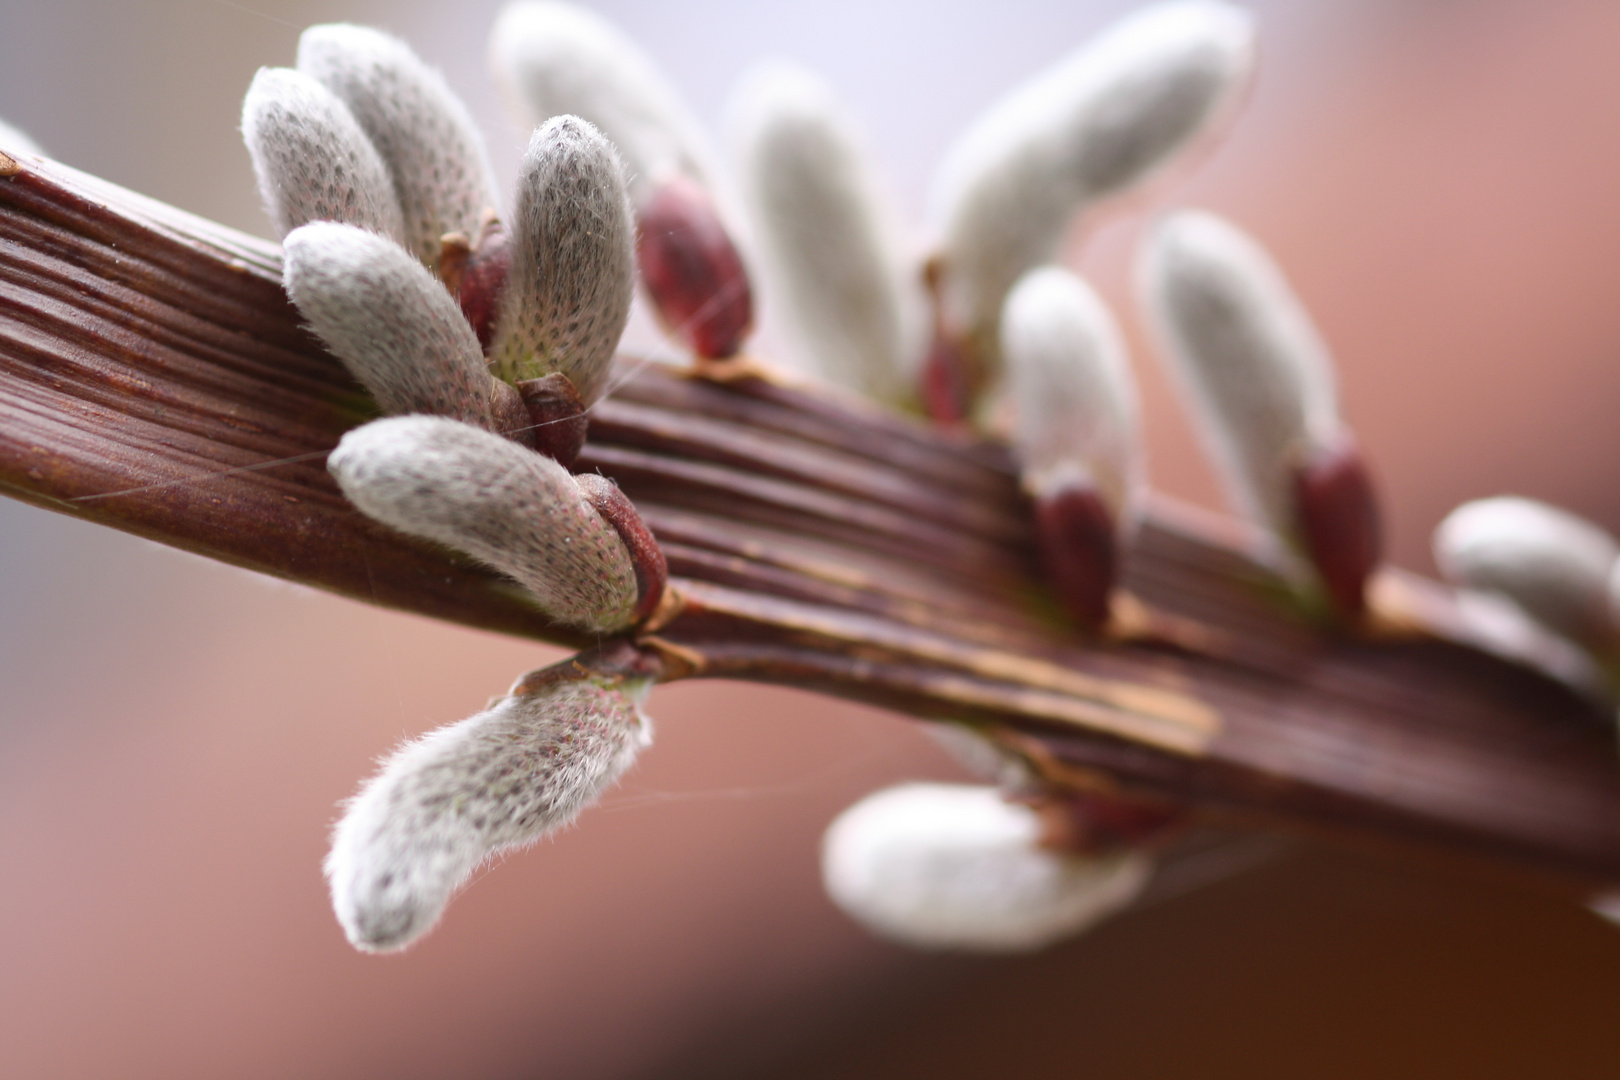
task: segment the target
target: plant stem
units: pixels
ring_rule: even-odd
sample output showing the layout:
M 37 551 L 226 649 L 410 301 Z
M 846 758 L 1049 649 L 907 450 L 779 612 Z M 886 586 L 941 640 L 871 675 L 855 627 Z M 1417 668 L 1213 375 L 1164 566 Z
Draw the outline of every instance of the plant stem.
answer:
M 1231 525 L 1160 500 L 1129 553 L 1123 617 L 1107 640 L 1085 640 L 1063 621 L 1038 578 L 1028 507 L 1004 446 L 938 430 L 830 392 L 748 376 L 721 381 L 626 361 L 612 396 L 597 404 L 578 467 L 617 479 L 657 535 L 686 606 L 656 634 L 687 674 L 783 683 L 895 708 L 920 718 L 969 721 L 1030 758 L 1055 785 L 1144 789 L 1226 814 L 1449 844 L 1542 864 L 1585 882 L 1620 875 L 1620 781 L 1609 718 L 1564 684 L 1472 645 L 1444 589 L 1390 570 L 1378 582 L 1373 625 L 1353 633 L 1311 623 Z M 300 325 L 280 286 L 278 248 L 49 162 L 31 158 L 0 179 L 0 493 L 239 565 L 386 606 L 581 648 L 594 642 L 549 622 L 511 585 L 466 560 L 385 530 L 350 508 L 323 467 L 342 432 L 374 414 L 368 398 Z

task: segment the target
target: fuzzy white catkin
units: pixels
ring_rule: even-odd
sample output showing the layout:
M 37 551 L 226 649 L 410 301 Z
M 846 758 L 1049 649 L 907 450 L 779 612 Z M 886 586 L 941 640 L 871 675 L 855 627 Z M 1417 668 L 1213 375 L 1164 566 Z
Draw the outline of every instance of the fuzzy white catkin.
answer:
M 512 264 L 503 297 L 499 329 L 490 360 L 496 370 L 512 380 L 535 378 L 558 370 L 568 377 L 584 402 L 591 404 L 602 391 L 614 351 L 627 323 L 634 287 L 634 226 L 629 207 L 622 162 L 597 128 L 573 115 L 549 119 L 533 132 L 522 162 L 511 225 Z
M 1025 487 L 1037 496 L 1068 480 L 1089 478 L 1123 530 L 1133 523 L 1144 479 L 1137 394 L 1122 336 L 1111 314 L 1093 290 L 1075 274 L 1054 265 L 1027 272 L 1008 296 L 1001 322 L 1002 353 L 1016 413 L 1012 439 L 1021 456 Z
M 1133 13 L 994 105 L 952 147 L 939 174 L 931 205 L 941 234 L 942 301 L 947 322 L 993 350 L 996 324 L 1007 289 L 1029 268 L 1051 261 L 1061 245 L 1067 224 L 1084 206 L 1140 181 L 1222 116 L 1246 85 L 1254 64 L 1254 19 L 1247 11 L 1215 0 L 1174 0 Z
M 599 127 L 623 157 L 638 204 L 660 177 L 673 170 L 702 181 L 707 157 L 698 128 L 674 90 L 643 51 L 602 16 L 572 4 L 549 2 L 516 2 L 503 8 L 492 28 L 489 47 L 495 78 L 516 114 L 531 128 L 554 116 L 572 113 Z
M 299 38 L 297 69 L 322 83 L 344 102 L 389 168 L 403 217 L 405 245 L 429 266 L 437 265 L 442 235 L 456 231 L 476 238 L 483 214 L 497 206 L 498 196 L 483 141 L 467 110 L 436 71 L 424 64 L 404 42 L 374 29 L 343 24 L 310 26 Z
M 874 793 L 842 813 L 829 828 L 823 841 L 822 874 L 828 894 L 846 913 L 880 936 L 920 948 L 1006 953 L 1038 949 L 1079 932 L 1131 903 L 1151 875 L 1151 859 L 1137 852 L 1089 858 L 1039 848 L 1040 824 L 1032 809 L 1005 801 L 995 788 L 964 785 L 908 784 Z
M 575 479 L 555 461 L 487 431 L 440 417 L 410 416 L 375 421 L 347 432 L 327 462 L 347 498 L 368 516 L 408 534 L 442 543 L 477 559 L 514 578 L 553 618 L 591 630 L 612 631 L 628 627 L 639 595 L 634 568 L 626 546 L 612 526 L 586 502 Z
M 4 120 L 0 120 L 0 150 L 15 156 L 19 155 L 48 156 L 36 141 L 25 132 Z
M 359 381 L 369 388 L 386 414 L 430 413 L 486 428 L 491 426 L 490 392 L 492 385 L 478 340 L 456 302 L 429 270 L 396 243 L 351 226 L 322 222 L 305 225 L 288 234 L 284 242 L 284 283 L 291 298 L 313 330 Z
M 783 61 L 758 67 L 734 91 L 730 125 L 739 182 L 762 255 L 763 294 L 778 305 L 812 369 L 831 382 L 881 401 L 904 398 L 911 384 L 919 298 L 912 296 L 889 222 L 876 194 L 876 184 L 852 125 L 826 85 L 809 71 Z
M 402 746 L 346 807 L 325 865 L 336 913 L 351 943 L 365 951 L 390 951 L 402 948 L 430 929 L 457 888 L 490 856 L 534 841 L 568 824 L 626 770 L 651 737 L 650 723 L 638 708 L 648 685 L 603 677 L 553 683 L 536 692 L 503 698 L 488 710 Z
M 1445 579 L 1461 587 L 1504 595 L 1549 629 L 1591 648 L 1612 648 L 1620 636 L 1620 625 L 1610 604 L 1611 579 L 1620 568 L 1620 548 L 1607 532 L 1579 517 L 1537 501 L 1516 497 L 1497 497 L 1467 503 L 1453 510 L 1438 526 L 1432 539 L 1435 559 Z
M 404 240 L 403 218 L 387 166 L 345 104 L 312 77 L 287 68 L 261 68 L 253 80 L 243 103 L 242 130 L 265 205 L 279 238 L 310 221 L 341 221 L 400 241 Z
M 1330 444 L 1342 432 L 1331 356 L 1304 309 L 1271 259 L 1253 240 L 1213 214 L 1191 211 L 1168 216 L 1147 238 L 1138 265 L 1139 290 L 1162 349 L 1205 444 L 1240 512 L 1281 537 L 1294 537 L 1293 474 L 1311 450 Z

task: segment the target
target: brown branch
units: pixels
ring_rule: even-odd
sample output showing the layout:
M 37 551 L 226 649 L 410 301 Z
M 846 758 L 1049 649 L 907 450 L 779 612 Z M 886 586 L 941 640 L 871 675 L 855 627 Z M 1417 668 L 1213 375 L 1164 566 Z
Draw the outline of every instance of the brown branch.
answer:
M 1107 642 L 1084 642 L 1055 613 L 1036 575 L 1027 510 L 1003 447 L 942 433 L 855 401 L 749 378 L 720 384 L 654 366 L 627 366 L 614 396 L 596 406 L 580 466 L 617 478 L 657 534 L 687 607 L 658 634 L 700 674 L 793 684 L 929 717 L 974 721 L 1030 754 L 1057 783 L 1131 785 L 1220 810 L 1450 843 L 1539 862 L 1590 879 L 1620 873 L 1620 783 L 1608 721 L 1564 685 L 1463 642 L 1444 591 L 1403 575 L 1386 575 L 1379 595 L 1400 600 L 1408 634 L 1339 634 L 1308 624 L 1234 531 L 1161 503 L 1130 552 L 1126 632 Z M 529 608 L 517 590 L 468 562 L 386 531 L 350 509 L 324 470 L 324 454 L 371 409 L 367 398 L 300 327 L 279 286 L 278 249 L 48 162 L 29 159 L 0 179 L 0 491 L 26 501 L 361 600 L 578 647 L 590 643 Z

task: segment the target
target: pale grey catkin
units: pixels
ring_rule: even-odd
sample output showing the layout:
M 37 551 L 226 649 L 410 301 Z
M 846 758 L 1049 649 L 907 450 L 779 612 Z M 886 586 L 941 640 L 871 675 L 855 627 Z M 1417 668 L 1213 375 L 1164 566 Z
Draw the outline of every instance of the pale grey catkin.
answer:
M 397 240 L 404 239 L 403 219 L 386 164 L 343 102 L 310 76 L 285 68 L 261 68 L 253 80 L 243 103 L 242 128 L 262 197 L 279 238 L 309 221 L 341 221 Z
M 14 156 L 19 155 L 48 156 L 38 143 L 25 132 L 4 120 L 0 120 L 0 150 Z
M 649 684 L 591 675 L 573 680 L 555 682 L 533 693 L 505 697 L 483 713 L 433 732 L 398 749 L 346 807 L 324 866 L 336 914 L 350 941 L 361 950 L 381 952 L 402 948 L 431 928 L 454 892 L 479 865 L 498 852 L 530 843 L 568 824 L 630 766 L 651 736 L 650 723 L 638 708 Z
M 1444 577 L 1457 586 L 1504 595 L 1547 628 L 1597 652 L 1613 650 L 1620 639 L 1620 613 L 1611 607 L 1611 581 L 1620 568 L 1620 546 L 1605 530 L 1570 513 L 1538 501 L 1517 497 L 1495 497 L 1467 503 L 1453 510 L 1434 531 L 1433 544 L 1434 557 Z
M 441 543 L 475 558 L 515 579 L 557 620 L 591 630 L 614 631 L 629 626 L 639 595 L 630 553 L 616 531 L 585 500 L 575 479 L 553 460 L 489 432 L 441 417 L 408 416 L 378 420 L 347 432 L 329 458 L 328 467 L 351 502 L 369 516 L 402 532 Z
M 1282 538 L 1294 538 L 1297 530 L 1293 486 L 1295 472 L 1312 450 L 1332 444 L 1342 431 L 1332 358 L 1304 309 L 1271 259 L 1253 240 L 1213 214 L 1190 211 L 1169 216 L 1146 238 L 1138 269 L 1138 283 L 1150 320 L 1207 448 L 1240 512 Z
M 825 889 L 842 910 L 880 936 L 914 947 L 990 953 L 1017 953 L 1042 948 L 1080 932 L 1133 902 L 1152 874 L 1152 859 L 1141 851 L 1085 856 L 1042 848 L 1040 819 L 1031 807 L 1007 801 L 994 787 L 913 783 L 878 791 L 843 812 L 828 828 L 823 842 L 822 869 Z
M 628 319 L 634 284 L 634 228 L 627 199 L 623 167 L 611 145 L 592 125 L 572 115 L 548 119 L 532 135 L 522 163 L 510 229 L 512 260 L 491 360 L 496 371 L 511 381 L 540 377 L 557 370 L 569 378 L 585 404 L 593 402 L 602 390 L 614 352 Z
M 890 224 L 877 196 L 877 186 L 851 124 L 825 84 L 808 71 L 783 61 L 757 68 L 734 92 L 731 124 L 739 181 L 761 251 L 765 302 L 777 304 L 812 369 L 831 382 L 879 400 L 893 401 L 909 396 L 917 352 L 919 296 L 904 270 Z
M 1085 206 L 1141 180 L 1208 127 L 1247 82 L 1254 58 L 1254 17 L 1235 6 L 1211 0 L 1171 0 L 1131 14 L 1045 72 L 1014 90 L 974 123 L 949 151 L 933 193 L 934 216 L 941 233 L 941 298 L 947 322 L 993 357 L 996 324 L 1007 291 L 1027 269 L 1054 260 L 1070 220 Z
M 448 417 L 484 428 L 491 427 L 490 393 L 492 385 L 478 340 L 455 300 L 435 277 L 398 244 L 351 226 L 323 222 L 307 224 L 291 232 L 284 241 L 284 282 L 289 295 L 313 330 L 373 394 L 386 414 L 426 413 Z
M 495 78 L 517 114 L 530 129 L 557 115 L 580 116 L 600 129 L 622 154 L 639 203 L 668 171 L 678 171 L 701 181 L 706 157 L 698 127 L 673 89 L 642 50 L 600 15 L 567 3 L 518 1 L 503 8 L 492 29 L 489 48 Z
M 429 266 L 437 266 L 442 235 L 456 231 L 477 238 L 482 215 L 498 206 L 498 195 L 483 141 L 467 110 L 438 72 L 423 63 L 404 42 L 374 29 L 344 24 L 310 26 L 300 38 L 296 67 L 323 84 L 345 103 L 389 168 L 403 215 L 405 245 Z
M 1001 347 L 1016 413 L 1012 439 L 1020 454 L 1025 487 L 1038 496 L 1069 480 L 1083 478 L 1092 482 L 1122 530 L 1130 529 L 1145 483 L 1137 394 L 1121 332 L 1105 305 L 1087 284 L 1066 269 L 1050 266 L 1025 273 L 1008 296 L 1001 322 Z

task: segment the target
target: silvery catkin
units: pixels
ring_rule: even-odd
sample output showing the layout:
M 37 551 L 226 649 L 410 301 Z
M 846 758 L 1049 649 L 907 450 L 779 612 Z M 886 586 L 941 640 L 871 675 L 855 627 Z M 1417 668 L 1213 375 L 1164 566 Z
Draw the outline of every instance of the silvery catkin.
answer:
M 335 911 L 350 941 L 361 950 L 376 952 L 401 949 L 430 929 L 457 888 L 480 865 L 499 852 L 530 843 L 568 824 L 628 768 L 651 737 L 650 723 L 639 709 L 650 682 L 566 669 L 532 692 L 514 692 L 475 716 L 437 730 L 398 749 L 346 807 L 325 865 Z
M 429 271 L 398 244 L 347 225 L 314 222 L 294 230 L 284 241 L 284 282 L 291 299 L 322 341 L 372 393 L 387 414 L 425 413 L 443 416 L 485 428 L 491 427 L 491 380 L 478 342 L 459 305 Z
M 1444 577 L 1458 587 L 1503 594 L 1547 628 L 1597 652 L 1612 651 L 1620 641 L 1620 619 L 1611 600 L 1611 583 L 1620 567 L 1620 547 L 1605 530 L 1570 513 L 1538 501 L 1516 497 L 1496 497 L 1467 503 L 1453 510 L 1434 531 L 1434 557 Z
M 403 220 L 403 243 L 426 265 L 437 266 L 442 235 L 457 232 L 476 238 L 483 215 L 497 206 L 497 195 L 482 138 L 466 109 L 438 72 L 424 64 L 404 42 L 374 29 L 339 23 L 309 27 L 300 38 L 296 67 L 325 86 L 346 105 L 390 169 Z
M 403 218 L 387 166 L 345 104 L 312 77 L 287 68 L 262 68 L 254 77 L 243 103 L 242 128 L 262 197 L 279 238 L 310 221 L 334 221 L 350 224 L 402 242 L 404 235 Z
M 700 181 L 706 176 L 700 131 L 673 88 L 639 47 L 604 18 L 584 8 L 557 2 L 516 2 L 503 7 L 491 31 L 489 49 L 496 80 L 516 112 L 530 129 L 563 114 L 579 116 L 600 129 L 623 157 L 638 207 L 655 183 L 674 171 Z
M 491 361 L 497 372 L 514 381 L 560 372 L 569 378 L 584 403 L 592 403 L 603 389 L 614 350 L 627 322 L 634 284 L 634 234 L 620 158 L 598 130 L 575 116 L 550 118 L 533 133 L 523 160 L 509 232 L 512 255 Z
M 733 93 L 732 124 L 738 178 L 762 257 L 763 295 L 781 311 L 811 370 L 833 383 L 878 400 L 897 401 L 908 398 L 918 348 L 914 340 L 920 302 L 915 283 L 907 280 L 887 214 L 879 202 L 875 180 L 849 120 L 822 80 L 798 66 L 779 62 L 758 67 Z
M 633 622 L 640 592 L 630 553 L 617 532 L 588 502 L 574 478 L 555 461 L 481 429 L 441 417 L 409 416 L 374 421 L 346 433 L 327 462 L 348 500 L 367 515 L 402 532 L 448 545 L 516 579 L 538 602 L 540 607 L 561 622 L 596 631 L 624 630 Z
M 1133 901 L 1151 875 L 1152 859 L 1136 850 L 1090 857 L 1040 847 L 1041 823 L 1031 807 L 1009 802 L 993 787 L 913 783 L 878 791 L 843 812 L 828 828 L 823 841 L 822 866 L 825 888 L 840 908 L 876 934 L 912 947 L 990 953 L 1013 953 L 1039 949 L 1080 932 Z
M 997 323 L 1007 291 L 1026 270 L 1054 259 L 1068 224 L 1082 207 L 1134 184 L 1168 160 L 1221 115 L 1247 83 L 1254 61 L 1254 19 L 1246 10 L 1211 0 L 1172 0 L 1131 14 L 1048 70 L 1023 84 L 990 109 L 953 145 L 939 173 L 932 200 L 939 233 L 940 300 L 947 325 L 970 342 L 982 363 L 993 360 Z

